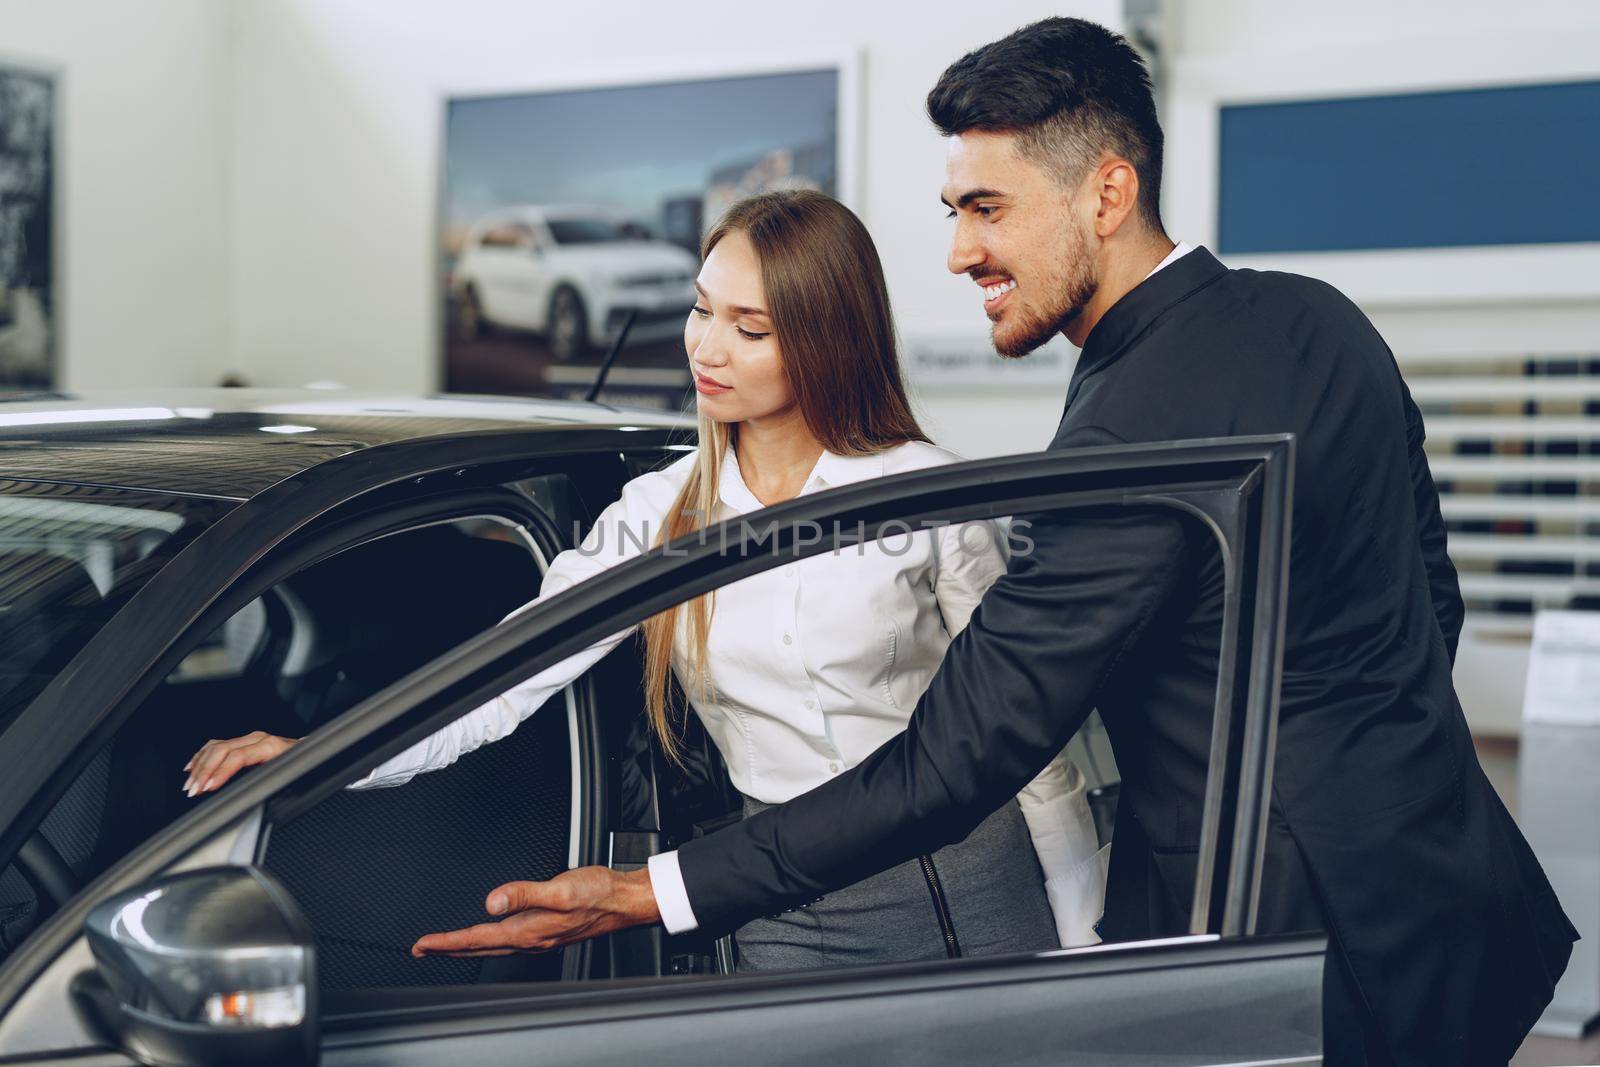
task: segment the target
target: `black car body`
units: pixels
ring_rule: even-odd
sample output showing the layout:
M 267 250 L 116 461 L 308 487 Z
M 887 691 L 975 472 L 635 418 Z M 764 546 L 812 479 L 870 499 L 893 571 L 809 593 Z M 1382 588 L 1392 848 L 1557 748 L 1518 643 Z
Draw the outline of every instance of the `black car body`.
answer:
M 222 391 L 161 398 L 21 406 L 0 410 L 0 609 L 0 1063 L 258 1062 L 396 1063 L 814 1061 L 1301 1063 L 1319 1060 L 1322 938 L 1250 936 L 1273 742 L 1289 493 L 1285 439 L 1060 452 L 955 465 L 804 497 L 760 513 L 781 532 L 769 542 L 668 547 L 627 563 L 498 627 L 501 617 L 536 594 L 545 562 L 575 541 L 627 480 L 694 446 L 690 420 L 594 405 L 442 397 L 420 400 Z M 637 657 L 627 642 L 508 738 L 401 788 L 353 792 L 340 786 L 532 671 L 685 598 L 812 551 L 791 533 L 807 523 L 872 533 L 899 519 L 958 520 L 1048 508 L 1111 505 L 1182 508 L 1212 525 L 1235 587 L 1218 702 L 1204 860 L 1191 937 L 1030 955 L 764 976 L 728 976 L 728 942 L 634 930 L 547 956 L 414 961 L 406 950 L 420 933 L 478 922 L 486 889 L 595 862 L 624 868 L 730 817 L 737 802 L 710 744 L 692 734 L 687 768 L 664 761 L 643 726 Z M 230 946 L 207 917 L 202 879 L 249 871 L 248 906 L 295 913 L 276 934 L 308 960 L 294 1052 L 250 1050 L 261 1034 L 163 1018 L 174 1009 L 116 953 Z M 190 801 L 180 790 L 184 759 L 205 741 L 257 729 L 310 739 L 212 796 Z M 120 944 L 103 902 L 147 904 L 174 877 L 201 894 L 170 932 Z

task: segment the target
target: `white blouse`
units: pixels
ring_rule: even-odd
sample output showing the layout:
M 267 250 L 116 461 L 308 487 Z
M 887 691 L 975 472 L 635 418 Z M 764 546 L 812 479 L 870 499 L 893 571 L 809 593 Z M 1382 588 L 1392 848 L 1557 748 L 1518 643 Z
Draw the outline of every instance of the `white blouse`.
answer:
M 741 793 L 769 804 L 783 803 L 853 766 L 904 728 L 955 635 L 964 628 L 983 594 L 1005 569 L 1003 534 L 993 522 L 980 522 L 890 534 L 871 544 L 844 547 L 770 569 L 717 589 L 707 649 L 709 684 L 705 693 L 683 686 Z M 1046 889 L 1062 945 L 1092 944 L 1103 903 L 1106 852 L 1098 848 L 1082 773 L 1062 754 L 1017 796 L 1046 879 Z M 632 627 L 540 672 L 377 767 L 354 787 L 399 785 L 420 772 L 446 767 L 465 753 L 506 736 L 555 693 L 578 678 L 632 632 Z M 606 508 L 580 546 L 557 555 L 543 579 L 540 596 L 518 612 L 655 546 L 664 517 L 696 460 L 692 452 L 668 467 L 628 481 L 619 500 Z M 824 452 L 802 490 L 802 494 L 960 460 L 953 452 L 910 441 L 875 455 L 852 458 Z M 669 929 L 678 931 L 695 925 L 675 864 L 651 863 L 652 882 Z M 746 486 L 731 448 L 721 470 L 718 522 L 764 507 Z M 682 634 L 672 662 L 681 679 L 686 673 Z

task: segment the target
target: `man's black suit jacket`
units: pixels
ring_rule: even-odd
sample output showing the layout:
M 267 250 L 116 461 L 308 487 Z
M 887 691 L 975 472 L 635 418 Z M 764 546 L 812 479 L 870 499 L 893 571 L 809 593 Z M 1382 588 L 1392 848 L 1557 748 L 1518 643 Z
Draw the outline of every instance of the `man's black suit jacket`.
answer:
M 1357 308 L 1329 285 L 1294 275 L 1227 270 L 1202 247 L 1167 266 L 1122 298 L 1092 330 L 1074 374 L 1053 448 L 1284 432 L 1297 434 L 1288 617 L 1276 759 L 1258 932 L 1326 929 L 1391 1054 L 1403 1062 L 1505 1062 L 1548 1001 L 1576 936 L 1533 855 L 1480 769 L 1450 675 L 1464 612 L 1423 447 L 1423 424 L 1385 343 Z M 1015 557 L 954 643 L 904 732 L 849 772 L 789 803 L 682 847 L 679 864 L 701 928 L 723 932 L 960 839 L 1036 774 L 1099 706 L 1123 779 L 1104 926 L 1107 940 L 1179 934 L 1187 927 L 1207 766 L 1222 603 L 1221 563 L 1208 533 L 1175 517 L 1130 512 L 1030 516 L 1033 552 Z

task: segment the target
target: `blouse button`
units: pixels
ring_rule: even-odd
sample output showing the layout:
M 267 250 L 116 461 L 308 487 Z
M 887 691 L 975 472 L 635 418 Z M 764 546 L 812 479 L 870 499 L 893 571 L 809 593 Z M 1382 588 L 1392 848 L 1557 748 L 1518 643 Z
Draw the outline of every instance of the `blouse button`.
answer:
M 815 702 L 808 699 L 805 703 L 805 708 L 808 710 L 814 710 L 816 706 Z
M 784 644 L 788 645 L 792 644 L 792 636 L 788 634 L 784 634 L 782 639 Z
M 829 765 L 829 769 L 831 773 L 837 774 L 840 768 L 838 762 L 831 762 Z

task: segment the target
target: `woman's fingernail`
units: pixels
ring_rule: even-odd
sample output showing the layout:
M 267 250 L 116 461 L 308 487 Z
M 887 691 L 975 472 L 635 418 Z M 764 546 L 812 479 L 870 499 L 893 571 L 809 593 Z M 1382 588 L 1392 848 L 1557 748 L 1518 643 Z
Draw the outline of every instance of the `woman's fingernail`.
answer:
M 488 910 L 491 914 L 498 915 L 504 912 L 507 906 L 507 898 L 502 894 L 496 894 L 491 896 L 488 902 Z

